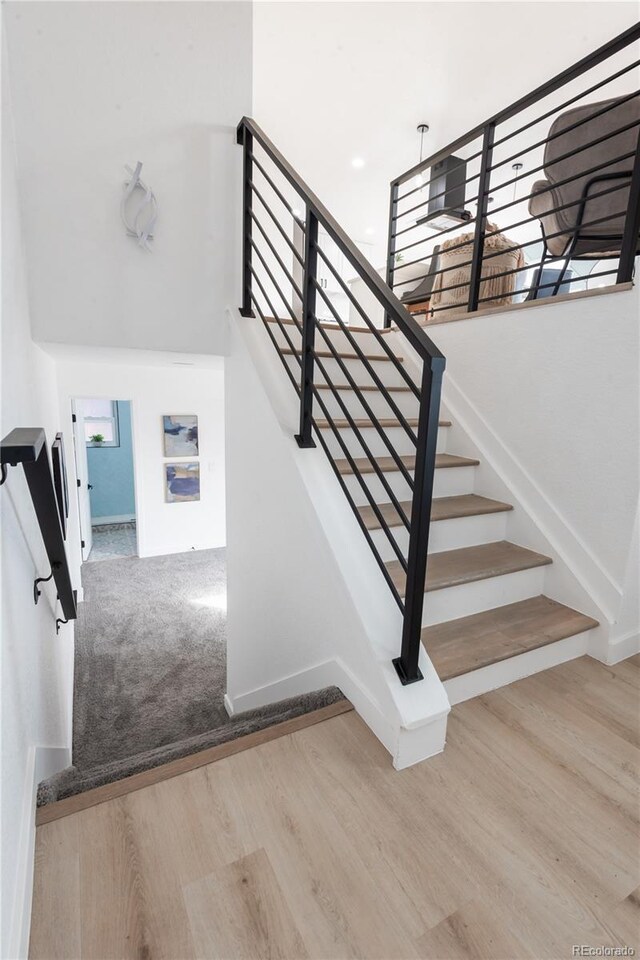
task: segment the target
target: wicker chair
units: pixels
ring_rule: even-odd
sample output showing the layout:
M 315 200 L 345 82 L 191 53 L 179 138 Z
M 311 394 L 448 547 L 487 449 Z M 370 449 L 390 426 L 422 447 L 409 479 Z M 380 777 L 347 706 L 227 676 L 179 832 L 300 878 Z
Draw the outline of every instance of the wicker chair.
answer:
M 474 234 L 468 233 L 451 239 L 443 244 L 440 253 L 438 268 L 442 272 L 438 273 L 431 298 L 431 309 L 432 317 L 441 312 L 440 320 L 454 319 L 467 312 L 471 271 L 469 263 L 472 257 Z M 479 310 L 511 303 L 516 290 L 517 274 L 513 273 L 506 276 L 496 276 L 525 267 L 523 251 L 500 232 L 496 225 L 488 223 L 485 234 L 484 253 L 497 254 L 483 261 L 479 294 Z

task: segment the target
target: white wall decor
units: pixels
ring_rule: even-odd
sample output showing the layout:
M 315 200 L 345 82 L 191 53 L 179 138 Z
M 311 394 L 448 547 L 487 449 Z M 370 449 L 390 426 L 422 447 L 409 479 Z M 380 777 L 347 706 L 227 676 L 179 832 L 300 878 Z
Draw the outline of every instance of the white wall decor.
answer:
M 120 210 L 122 219 L 128 236 L 137 238 L 138 246 L 150 251 L 153 238 L 153 231 L 157 218 L 158 209 L 156 197 L 151 189 L 143 183 L 140 177 L 142 163 L 138 161 L 134 170 L 127 165 L 125 169 L 132 175 L 124 184 Z

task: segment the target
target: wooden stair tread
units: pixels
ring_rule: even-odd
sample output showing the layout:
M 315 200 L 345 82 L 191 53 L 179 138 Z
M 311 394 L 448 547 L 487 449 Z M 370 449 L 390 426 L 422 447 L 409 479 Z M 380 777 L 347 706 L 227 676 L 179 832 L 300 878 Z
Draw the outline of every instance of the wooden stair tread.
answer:
M 432 503 L 431 520 L 435 521 L 496 513 L 513 510 L 512 505 L 474 494 L 467 494 L 433 499 Z M 393 504 L 388 501 L 377 505 L 387 525 L 391 527 L 404 525 Z M 370 505 L 358 507 L 359 512 L 369 530 L 378 529 L 381 525 Z M 406 516 L 411 517 L 411 501 L 401 502 L 401 506 Z
M 430 554 L 427 561 L 426 592 L 512 573 L 552 563 L 551 558 L 507 541 L 497 541 L 491 543 L 478 545 Z M 394 559 L 385 565 L 397 589 L 403 595 L 405 587 L 405 574 L 399 561 Z
M 294 326 L 299 328 L 297 323 L 290 318 L 282 318 L 278 319 L 271 317 L 265 317 L 267 322 L 277 324 L 281 323 L 288 326 Z M 345 324 L 350 332 L 365 333 L 372 334 L 374 333 L 367 325 L 357 325 Z M 320 326 L 328 330 L 343 332 L 337 322 L 327 321 L 320 321 Z M 392 328 L 375 328 L 376 334 L 385 335 L 389 333 Z
M 386 354 L 378 355 L 364 354 L 364 358 L 368 361 L 377 361 L 390 362 L 394 359 L 399 363 L 404 363 L 404 358 L 400 356 L 391 357 Z M 361 358 L 356 352 L 339 352 L 338 353 L 339 358 L 345 360 L 360 360 Z M 315 355 L 321 358 L 331 359 L 335 359 L 334 354 L 328 350 L 316 350 Z M 290 348 L 285 348 L 281 351 L 285 355 L 292 355 L 301 356 L 302 350 L 293 350 Z
M 566 638 L 596 627 L 599 622 L 545 596 L 541 595 L 459 619 L 423 628 L 422 641 L 441 681 L 449 679 Z
M 474 466 L 479 464 L 478 460 L 450 454 L 436 454 L 435 468 L 448 468 Z M 392 456 L 380 456 L 375 458 L 377 464 L 383 472 L 391 472 L 399 470 L 397 464 Z M 376 472 L 369 458 L 353 458 L 359 473 L 367 474 Z M 353 470 L 347 459 L 336 459 L 335 463 L 340 474 L 345 475 L 353 474 Z M 406 455 L 399 458 L 406 468 L 411 471 L 415 466 L 415 455 Z
M 379 418 L 377 422 L 381 426 L 385 428 L 393 428 L 402 426 L 399 420 L 395 418 Z M 374 428 L 374 424 L 372 420 L 365 418 L 353 418 L 355 425 L 359 428 Z M 315 426 L 320 429 L 331 429 L 329 421 L 325 419 L 315 420 Z M 350 428 L 349 422 L 345 419 L 334 419 L 333 424 L 339 428 Z M 418 418 L 404 418 L 408 426 L 418 428 Z M 451 421 L 441 420 L 438 427 L 451 427 Z

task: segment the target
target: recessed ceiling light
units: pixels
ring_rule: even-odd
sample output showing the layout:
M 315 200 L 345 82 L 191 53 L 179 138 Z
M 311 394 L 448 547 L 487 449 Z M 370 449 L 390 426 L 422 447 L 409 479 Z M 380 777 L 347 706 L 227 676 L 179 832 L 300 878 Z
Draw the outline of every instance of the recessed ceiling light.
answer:
M 374 229 L 373 227 L 369 227 L 365 229 L 365 234 L 368 236 L 370 236 L 374 234 Z
M 172 364 L 175 365 L 191 366 L 195 365 L 193 361 L 172 361 Z
M 298 208 L 292 208 L 292 213 L 295 218 L 299 220 L 303 220 L 303 215 L 302 211 Z
M 351 162 L 352 167 L 359 169 L 365 166 L 365 160 L 361 157 L 354 157 Z

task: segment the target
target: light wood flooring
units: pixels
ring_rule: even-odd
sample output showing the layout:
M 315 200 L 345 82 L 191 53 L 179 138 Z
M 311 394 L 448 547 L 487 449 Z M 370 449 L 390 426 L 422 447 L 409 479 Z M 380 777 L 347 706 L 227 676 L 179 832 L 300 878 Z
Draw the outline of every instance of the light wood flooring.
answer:
M 31 947 L 32 960 L 63 958 L 200 958 L 381 958 L 537 958 L 571 958 L 573 945 L 640 948 L 640 853 L 638 835 L 638 705 L 640 657 L 610 668 L 584 657 L 453 708 L 445 753 L 400 773 L 393 770 L 387 753 L 355 713 L 346 714 L 146 788 L 38 827 Z

